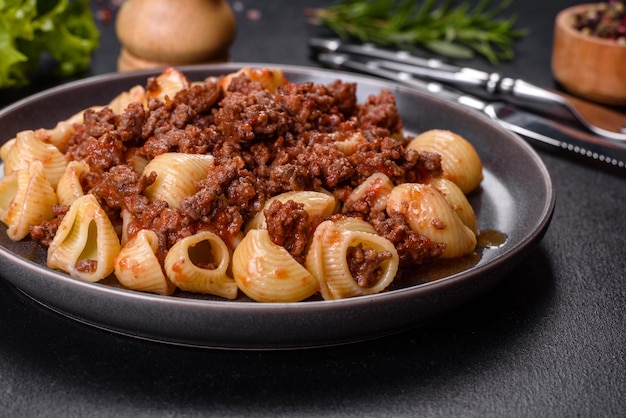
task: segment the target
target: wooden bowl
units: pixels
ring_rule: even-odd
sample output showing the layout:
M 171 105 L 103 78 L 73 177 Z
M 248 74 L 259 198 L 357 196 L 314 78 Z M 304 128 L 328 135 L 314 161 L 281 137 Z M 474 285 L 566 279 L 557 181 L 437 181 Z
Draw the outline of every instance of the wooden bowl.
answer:
M 556 22 L 552 58 L 552 71 L 555 78 L 563 87 L 576 95 L 601 103 L 613 105 L 626 105 L 626 43 L 619 43 L 615 40 L 605 39 L 590 35 L 584 35 L 573 27 L 573 16 L 598 5 L 596 4 L 584 4 L 562 10 L 556 17 Z

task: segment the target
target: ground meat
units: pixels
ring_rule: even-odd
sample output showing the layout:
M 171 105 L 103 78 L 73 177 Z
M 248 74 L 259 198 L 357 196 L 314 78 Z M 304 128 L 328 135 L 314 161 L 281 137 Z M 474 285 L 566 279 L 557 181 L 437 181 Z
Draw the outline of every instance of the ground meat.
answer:
M 440 257 L 445 249 L 445 244 L 434 242 L 424 236 L 412 231 L 401 214 L 393 213 L 383 220 L 378 220 L 373 223 L 377 233 L 391 241 L 397 249 L 401 265 L 422 264 L 432 261 Z
M 145 123 L 146 113 L 142 104 L 138 102 L 134 102 L 129 104 L 122 114 L 117 120 L 116 129 L 121 140 L 126 143 L 140 141 L 144 123 Z
M 128 223 L 127 230 L 128 239 L 132 239 L 140 231 L 145 229 L 153 231 L 157 234 L 158 247 L 155 253 L 158 259 L 163 262 L 168 250 L 179 240 L 183 238 L 194 234 L 203 229 L 210 229 L 207 225 L 201 222 L 194 221 L 182 214 L 179 210 L 168 207 L 166 202 L 162 201 L 149 202 L 143 201 L 136 201 L 134 205 L 129 205 L 132 220 Z
M 69 142 L 66 157 L 71 160 L 83 160 L 89 165 L 90 171 L 101 173 L 116 165 L 125 164 L 125 156 L 127 149 L 118 133 L 113 129 L 97 137 L 89 135 L 89 131 L 86 126 L 80 125 L 76 125 L 75 131 Z
M 178 104 L 185 104 L 192 110 L 194 115 L 202 115 L 209 112 L 215 106 L 222 96 L 222 88 L 215 82 L 208 82 L 206 83 L 193 85 L 188 89 L 183 89 L 176 94 L 173 101 Z
M 163 102 L 156 99 L 149 99 L 146 119 L 142 129 L 141 137 L 145 140 L 149 140 L 151 136 L 160 131 L 163 132 L 171 129 L 171 125 L 169 122 L 169 115 L 171 112 L 173 105 L 172 101 Z
M 275 199 L 264 212 L 268 231 L 271 239 L 275 244 L 282 246 L 298 261 L 303 265 L 308 242 L 311 235 L 311 225 L 308 212 L 304 209 L 304 205 L 290 200 L 283 203 Z
M 358 185 L 371 175 L 378 172 L 385 174 L 391 179 L 396 181 L 403 178 L 406 171 L 404 164 L 405 149 L 402 142 L 388 137 L 380 137 L 363 144 L 359 146 L 355 153 L 349 156 L 350 162 L 354 165 L 358 175 L 354 179 L 355 185 Z
M 238 92 L 234 92 L 226 96 L 220 103 L 220 107 L 215 113 L 214 117 L 216 127 L 226 140 L 231 141 L 242 142 L 282 135 L 287 132 L 287 116 L 268 91 L 264 90 L 246 95 Z
M 221 197 L 230 184 L 238 179 L 239 174 L 236 164 L 226 164 L 224 165 L 216 165 L 209 176 L 198 183 L 199 190 L 193 195 L 186 198 L 182 201 L 180 207 L 183 214 L 197 220 L 203 219 L 208 221 L 214 211 L 219 205 L 223 203 Z
M 127 208 L 126 200 L 132 196 L 141 195 L 145 189 L 155 181 L 156 177 L 155 173 L 151 173 L 146 176 L 137 174 L 129 164 L 112 167 L 111 170 L 100 175 L 92 173 L 85 173 L 83 176 L 83 183 L 85 191 L 94 195 L 103 204 L 110 208 L 121 209 Z
M 77 271 L 85 273 L 92 273 L 96 271 L 98 265 L 98 261 L 93 259 L 84 259 L 77 262 L 76 262 L 74 267 Z
M 228 85 L 227 91 L 231 93 L 235 92 L 245 94 L 252 94 L 258 92 L 266 90 L 260 82 L 251 80 L 248 76 L 242 73 L 232 77 Z
M 383 89 L 379 95 L 371 95 L 363 105 L 358 108 L 358 117 L 361 124 L 361 128 L 366 134 L 370 138 L 389 136 L 400 133 L 403 127 L 397 108 L 395 98 L 390 91 Z
M 376 284 L 382 273 L 381 264 L 392 257 L 391 253 L 387 251 L 378 252 L 370 248 L 364 247 L 361 243 L 356 246 L 350 246 L 346 255 L 350 272 L 354 279 L 360 287 L 367 288 Z
M 52 241 L 63 218 L 69 209 L 69 206 L 63 205 L 54 205 L 52 208 L 54 218 L 43 222 L 38 225 L 29 226 L 30 237 L 35 241 L 44 247 L 48 247 Z
M 344 154 L 332 146 L 315 144 L 307 149 L 306 147 L 307 152 L 303 152 L 299 154 L 296 161 L 300 165 L 307 167 L 309 173 L 315 177 L 320 179 L 322 183 L 322 187 L 332 189 L 343 182 L 349 181 L 352 177 L 355 171 L 354 166 Z
M 81 179 L 84 192 L 95 195 L 114 224 L 119 227 L 122 210 L 127 222 L 127 236 L 132 239 L 142 228 L 154 231 L 158 238 L 157 256 L 162 261 L 169 248 L 180 239 L 202 230 L 214 231 L 233 250 L 240 239 L 247 222 L 263 209 L 266 201 L 274 195 L 293 190 L 328 190 L 341 202 L 345 202 L 352 190 L 373 173 L 383 172 L 396 184 L 407 182 L 421 182 L 442 173 L 439 154 L 421 153 L 407 148 L 408 139 L 401 137 L 402 124 L 393 95 L 384 89 L 361 105 L 357 103 L 356 84 L 336 81 L 326 85 L 311 83 L 288 83 L 271 92 L 242 74 L 231 79 L 227 92 L 223 91 L 218 79 L 195 83 L 164 99 L 150 98 L 147 104 L 132 103 L 118 116 L 108 108 L 85 111 L 83 124 L 77 124 L 67 146 L 67 160 L 85 160 L 91 169 Z M 215 162 L 207 177 L 196 184 L 197 191 L 181 201 L 178 208 L 172 208 L 162 201 L 150 201 L 143 192 L 155 179 L 155 174 L 137 174 L 136 157 L 144 157 L 148 160 L 167 152 L 213 154 Z M 348 214 L 368 221 L 397 247 L 402 264 L 419 264 L 437 258 L 443 251 L 443 246 L 411 231 L 404 219 L 380 209 L 374 211 L 368 203 L 348 208 Z M 275 202 L 264 211 L 272 242 L 283 246 L 299 261 L 303 263 L 311 231 L 322 219 L 311 219 L 301 204 L 291 201 L 284 203 Z M 351 270 L 361 286 L 369 286 L 377 279 L 378 267 L 388 256 L 362 247 L 354 247 L 350 253 Z M 49 244 L 67 208 L 58 208 L 54 219 L 31 228 L 31 237 L 43 245 Z M 357 135 L 367 140 L 346 155 L 335 146 L 336 142 L 349 139 Z M 146 86 L 148 91 L 160 92 L 156 79 L 151 79 Z M 81 268 L 93 268 L 86 263 Z
M 336 126 L 346 118 L 347 113 L 354 110 L 356 101 L 355 86 L 338 81 L 327 87 L 309 82 L 300 84 L 289 83 L 280 90 L 276 100 L 291 118 L 289 121 L 292 132 L 302 133 L 311 130 L 322 130 L 330 131 L 335 130 Z
M 83 116 L 85 131 L 88 136 L 99 137 L 104 135 L 115 129 L 115 115 L 111 109 L 106 107 L 99 111 L 92 109 L 85 110 Z

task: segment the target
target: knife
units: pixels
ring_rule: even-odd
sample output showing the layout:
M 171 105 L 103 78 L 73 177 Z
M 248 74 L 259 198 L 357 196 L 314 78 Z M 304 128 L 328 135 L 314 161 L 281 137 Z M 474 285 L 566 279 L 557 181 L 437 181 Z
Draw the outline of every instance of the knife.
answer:
M 448 64 L 439 59 L 420 57 L 401 50 L 395 51 L 379 48 L 371 44 L 359 44 L 345 43 L 338 39 L 318 38 L 310 38 L 309 46 L 316 51 L 354 55 L 364 57 L 382 68 L 415 75 L 421 78 L 450 84 L 482 97 L 497 98 L 517 104 L 557 105 L 558 110 L 565 111 L 593 133 L 617 141 L 626 141 L 625 118 L 607 109 L 588 103 L 582 104 L 588 110 L 593 109 L 594 114 L 603 111 L 605 116 L 588 122 L 589 115 L 583 116 L 579 100 L 574 100 L 569 96 L 546 89 L 520 79 L 505 77 L 496 72 L 489 72 Z
M 562 151 L 566 153 L 617 171 L 622 174 L 626 174 L 626 146 L 621 144 L 607 141 L 581 131 L 523 110 L 513 105 L 497 101 L 487 101 L 436 82 L 427 82 L 417 78 L 408 73 L 392 71 L 381 67 L 376 61 L 368 61 L 364 62 L 351 58 L 348 54 L 326 53 L 319 53 L 317 59 L 323 64 L 336 68 L 356 71 L 395 81 L 414 88 L 419 91 L 435 95 L 448 101 L 453 102 L 482 113 L 506 129 L 516 133 L 535 144 L 543 146 L 549 149 Z

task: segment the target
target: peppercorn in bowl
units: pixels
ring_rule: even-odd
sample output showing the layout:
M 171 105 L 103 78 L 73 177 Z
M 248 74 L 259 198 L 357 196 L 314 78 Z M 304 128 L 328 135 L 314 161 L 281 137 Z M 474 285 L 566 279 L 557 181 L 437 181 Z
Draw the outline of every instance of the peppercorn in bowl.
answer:
M 606 2 L 574 6 L 561 11 L 556 18 L 552 59 L 552 70 L 555 78 L 564 88 L 577 95 L 597 102 L 612 105 L 626 105 L 626 22 L 625 5 L 623 1 L 610 0 Z

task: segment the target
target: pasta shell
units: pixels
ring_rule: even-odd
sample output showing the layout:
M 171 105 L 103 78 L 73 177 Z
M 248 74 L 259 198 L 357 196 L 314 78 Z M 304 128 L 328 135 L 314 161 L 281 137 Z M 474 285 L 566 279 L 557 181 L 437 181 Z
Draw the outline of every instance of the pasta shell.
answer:
M 376 232 L 374 226 L 358 218 L 345 216 L 336 218 L 331 221 L 323 221 L 316 229 L 308 250 L 305 262 L 305 266 L 318 281 L 320 288 L 320 292 L 324 299 L 333 299 L 333 296 L 324 279 L 325 275 L 324 269 L 323 254 L 324 246 L 328 241 L 332 240 L 332 234 L 338 235 L 343 231 L 360 231 L 375 234 Z
M 19 132 L 16 136 L 14 145 L 9 150 L 4 161 L 4 171 L 5 175 L 9 174 L 14 171 L 27 168 L 32 161 L 40 161 L 51 185 L 56 188 L 59 180 L 65 171 L 66 165 L 66 161 L 64 155 L 53 145 L 41 139 L 45 135 L 41 132 L 37 133 L 31 130 Z
M 443 172 L 443 176 L 457 184 L 466 195 L 478 187 L 483 178 L 482 173 L 482 163 L 478 154 L 472 144 L 460 135 L 446 130 L 439 130 L 435 129 L 424 132 L 413 139 L 407 146 L 420 151 L 436 152 L 442 156 L 441 161 Z
M 235 299 L 238 291 L 237 285 L 233 279 L 226 274 L 230 263 L 230 253 L 224 241 L 213 232 L 203 231 L 179 240 L 168 252 L 165 259 L 164 266 L 167 276 L 178 288 L 187 291 L 216 295 L 229 299 Z
M 145 195 L 152 200 L 165 200 L 171 208 L 178 208 L 182 199 L 197 192 L 198 189 L 196 183 L 200 180 L 206 178 L 214 163 L 214 158 L 212 155 L 200 154 L 166 153 L 157 156 L 147 164 L 144 170 L 144 174 L 148 175 L 152 172 L 155 172 L 157 176 L 155 181 L 145 189 Z
M 190 86 L 190 82 L 183 73 L 172 67 L 166 67 L 160 75 L 155 78 L 150 90 L 146 94 L 146 100 L 153 98 L 164 101 L 166 96 L 173 99 L 178 91 L 188 88 Z
M 55 128 L 46 130 L 37 130 L 39 131 L 43 131 L 46 138 L 46 141 L 58 148 L 61 152 L 65 152 L 69 141 L 75 131 L 74 124 L 80 124 L 84 122 L 84 114 L 85 110 L 81 110 L 73 115 L 69 118 L 63 121 L 58 122 Z M 89 108 L 97 112 L 101 110 L 104 106 L 92 106 Z
M 47 265 L 51 268 L 64 271 L 74 277 L 91 282 L 96 282 L 110 275 L 114 270 L 114 259 L 120 251 L 120 243 L 114 228 L 106 214 L 93 195 L 88 194 L 76 199 L 64 217 L 48 249 Z
M 75 130 L 72 123 L 65 121 L 59 121 L 54 129 L 48 130 L 44 130 L 47 137 L 47 141 L 53 145 L 60 150 L 66 150 L 68 142 L 72 136 L 74 134 Z M 82 114 L 81 119 L 82 121 Z
M 18 172 L 14 172 L 10 174 L 1 178 L 0 181 L 0 220 L 6 224 L 6 214 L 10 207 L 12 202 L 17 194 L 18 186 Z
M 465 194 L 462 191 L 454 182 L 442 177 L 438 177 L 430 180 L 429 183 L 435 187 L 442 195 L 461 220 L 474 234 L 478 234 L 477 221 L 475 213 Z
M 413 231 L 425 236 L 435 242 L 444 243 L 446 247 L 441 258 L 456 258 L 471 253 L 477 244 L 476 235 L 466 226 L 437 189 L 430 184 L 410 183 L 404 183 L 395 187 L 389 197 L 387 208 L 388 213 L 398 212 L 402 214 Z
M 174 284 L 166 277 L 155 253 L 158 248 L 158 239 L 157 234 L 153 231 L 144 229 L 138 232 L 121 250 L 114 260 L 114 269 L 115 275 L 120 283 L 127 288 L 134 290 L 148 292 L 163 295 L 170 295 L 174 292 L 175 288 Z
M 322 192 L 310 191 L 290 191 L 275 196 L 267 200 L 264 206 L 264 209 L 269 207 L 273 201 L 277 200 L 284 203 L 290 200 L 299 203 L 303 204 L 305 209 L 311 218 L 323 218 L 332 215 L 335 209 L 336 201 L 334 197 L 330 194 Z M 264 212 L 262 209 L 246 224 L 245 232 L 254 229 L 266 229 L 266 224 Z
M 396 249 L 390 241 L 374 233 L 362 231 L 367 227 L 351 229 L 344 229 L 346 225 L 355 226 L 358 221 L 350 224 L 338 224 L 329 220 L 319 225 L 314 234 L 313 241 L 306 259 L 306 267 L 318 281 L 322 297 L 326 300 L 331 300 L 379 293 L 388 287 L 394 279 L 398 269 L 399 259 Z M 373 251 L 380 255 L 387 255 L 365 272 L 367 276 L 375 275 L 371 283 L 359 284 L 358 279 L 350 268 L 351 262 L 351 257 L 355 257 L 351 250 L 362 248 L 366 251 Z
M 142 174 L 149 162 L 147 158 L 143 156 L 137 154 L 136 150 L 132 150 L 131 152 L 127 153 L 126 162 L 131 164 L 134 172 L 138 174 Z
M 69 162 L 63 175 L 60 179 L 57 188 L 57 192 L 58 200 L 61 205 L 71 205 L 75 200 L 84 195 L 80 179 L 81 174 L 85 172 L 89 172 L 89 165 L 83 161 L 73 161 Z
M 261 302 L 294 302 L 304 300 L 318 291 L 318 281 L 282 247 L 273 243 L 270 238 L 268 231 L 263 229 L 255 229 L 248 232 L 234 251 L 232 262 L 232 272 L 239 289 L 252 299 Z
M 0 159 L 4 161 L 7 157 L 9 153 L 10 150 L 12 149 L 16 142 L 16 138 L 11 138 L 11 139 L 4 143 L 0 148 Z M 3 173 L 8 174 L 6 168 L 4 172 Z
M 40 161 L 33 161 L 28 168 L 18 170 L 0 180 L 0 219 L 8 226 L 7 233 L 9 238 L 14 241 L 18 241 L 26 237 L 29 233 L 29 227 L 38 224 L 53 217 L 52 206 L 57 204 L 57 197 L 44 172 L 43 166 Z
M 384 211 L 386 207 L 388 197 L 394 186 L 392 182 L 388 176 L 382 173 L 375 173 L 370 176 L 362 183 L 353 190 L 347 199 L 344 205 L 344 212 L 351 207 L 353 207 L 360 201 L 365 201 L 372 210 L 377 211 Z
M 140 85 L 132 87 L 129 91 L 125 91 L 116 96 L 110 103 L 109 101 L 108 107 L 116 114 L 122 114 L 129 104 L 135 102 L 140 102 L 145 108 L 147 105 L 147 101 L 145 88 Z
M 358 148 L 362 144 L 368 142 L 367 140 L 361 132 L 354 132 L 353 134 L 345 138 L 337 138 L 337 140 L 333 142 L 333 146 L 346 155 L 350 155 L 354 153 Z
M 359 218 L 351 217 L 347 216 L 343 216 L 333 220 L 334 225 L 339 229 L 345 231 L 358 231 L 371 233 L 375 234 L 376 232 L 375 228 L 369 223 Z
M 122 221 L 121 232 L 120 237 L 121 247 L 125 247 L 129 240 L 128 235 L 128 229 L 129 225 L 134 219 L 132 212 L 125 208 L 121 208 L 120 217 Z
M 252 81 L 260 83 L 263 87 L 273 93 L 277 88 L 287 84 L 287 80 L 281 68 L 257 68 L 253 69 L 248 67 L 245 67 L 236 72 L 226 75 L 219 80 L 221 87 L 225 92 L 228 88 L 232 79 L 243 74 L 247 76 Z

